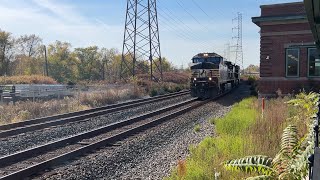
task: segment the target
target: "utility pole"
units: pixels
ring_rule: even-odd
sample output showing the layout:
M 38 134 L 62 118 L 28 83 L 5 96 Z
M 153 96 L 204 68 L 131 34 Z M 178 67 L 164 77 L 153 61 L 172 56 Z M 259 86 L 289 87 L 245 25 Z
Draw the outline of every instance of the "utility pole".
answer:
M 162 79 L 162 62 L 160 46 L 159 28 L 158 24 L 157 7 L 157 0 L 127 0 L 126 19 L 124 32 L 124 36 L 122 56 L 120 76 L 121 80 L 127 80 L 128 78 L 136 76 L 138 72 L 137 69 L 137 61 L 147 61 L 148 63 L 150 76 L 151 80 L 155 80 L 158 81 Z
M 105 80 L 105 73 L 106 59 L 106 55 L 105 55 L 102 61 L 102 80 Z
M 47 50 L 46 45 L 43 45 L 44 51 L 45 65 L 45 71 L 44 75 L 47 76 L 49 76 L 48 67 L 47 52 Z
M 235 45 L 232 47 L 236 50 L 232 51 L 235 52 L 235 64 L 239 65 L 244 73 L 243 57 L 242 40 L 242 14 L 238 12 L 237 15 L 237 17 L 232 21 L 237 21 L 237 25 L 233 28 L 232 29 L 232 30 L 236 30 L 237 32 L 236 36 L 233 37 L 233 39 L 236 39 L 236 45 Z

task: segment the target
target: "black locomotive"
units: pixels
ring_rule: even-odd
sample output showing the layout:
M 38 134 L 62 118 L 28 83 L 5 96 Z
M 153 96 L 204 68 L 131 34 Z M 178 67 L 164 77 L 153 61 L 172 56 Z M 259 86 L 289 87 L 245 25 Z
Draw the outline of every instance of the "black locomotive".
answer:
M 240 72 L 240 67 L 234 64 L 229 61 L 225 61 L 223 57 L 215 53 L 200 53 L 192 58 L 192 64 L 191 68 L 192 72 L 191 80 L 190 82 L 191 96 L 200 98 L 205 99 L 214 97 L 219 94 L 222 93 L 228 89 L 235 87 L 239 84 Z

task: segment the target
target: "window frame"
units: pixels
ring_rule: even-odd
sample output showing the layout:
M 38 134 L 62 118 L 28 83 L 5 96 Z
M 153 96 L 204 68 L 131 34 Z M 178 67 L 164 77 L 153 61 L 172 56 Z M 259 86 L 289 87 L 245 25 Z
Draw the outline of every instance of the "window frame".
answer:
M 286 77 L 289 78 L 296 78 L 300 77 L 300 48 L 286 48 L 285 55 L 285 67 Z M 289 76 L 288 73 L 288 58 L 287 60 L 288 56 L 287 58 L 288 52 L 288 50 L 297 50 L 298 52 L 298 62 L 297 71 L 297 75 L 293 76 Z
M 310 55 L 310 50 L 313 49 L 317 50 L 317 48 L 315 47 L 309 47 L 307 50 L 307 54 L 308 58 L 307 67 L 308 71 L 307 72 L 307 76 L 310 78 L 319 78 L 320 76 L 320 75 L 316 76 L 311 76 L 310 73 L 310 58 L 309 53 Z

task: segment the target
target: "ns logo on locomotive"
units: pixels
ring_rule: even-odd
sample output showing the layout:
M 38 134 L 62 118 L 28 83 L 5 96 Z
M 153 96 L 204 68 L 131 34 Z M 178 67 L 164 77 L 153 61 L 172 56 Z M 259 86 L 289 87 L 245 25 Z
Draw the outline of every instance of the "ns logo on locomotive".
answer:
M 192 58 L 192 65 L 191 67 L 192 73 L 190 85 L 191 92 L 191 96 L 196 97 L 203 99 L 211 98 L 216 96 L 222 93 L 228 89 L 235 87 L 239 84 L 240 72 L 240 66 L 233 64 L 229 61 L 225 61 L 223 57 L 215 53 L 200 53 Z

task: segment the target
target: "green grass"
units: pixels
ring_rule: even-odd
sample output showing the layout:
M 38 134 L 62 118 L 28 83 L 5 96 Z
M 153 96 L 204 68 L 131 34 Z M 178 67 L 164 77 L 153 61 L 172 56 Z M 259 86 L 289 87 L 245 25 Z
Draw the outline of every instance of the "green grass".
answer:
M 196 124 L 194 128 L 195 133 L 196 132 L 200 132 L 201 128 L 202 127 L 198 124 Z
M 221 172 L 221 179 L 240 179 L 244 176 L 234 172 L 226 172 L 221 164 L 225 160 L 243 156 L 249 152 L 253 152 L 251 141 L 251 136 L 247 133 L 249 128 L 253 126 L 258 116 L 258 112 L 256 111 L 254 105 L 257 99 L 253 98 L 248 98 L 235 105 L 229 113 L 224 117 L 215 119 L 209 121 L 217 125 L 215 130 L 219 135 L 216 137 L 206 137 L 199 145 L 190 147 L 190 157 L 186 161 L 184 165 L 186 170 L 185 174 L 177 173 L 179 172 L 179 168 L 173 171 L 171 176 L 166 179 L 184 179 L 189 180 L 197 179 L 205 180 L 214 179 L 215 172 Z
M 232 109 L 230 113 L 229 113 L 224 117 L 223 117 L 216 120 L 215 119 L 216 131 L 219 135 L 238 136 L 243 134 L 243 132 L 247 130 L 255 121 L 258 115 L 257 111 L 253 108 L 253 98 L 248 98 L 235 105 Z

